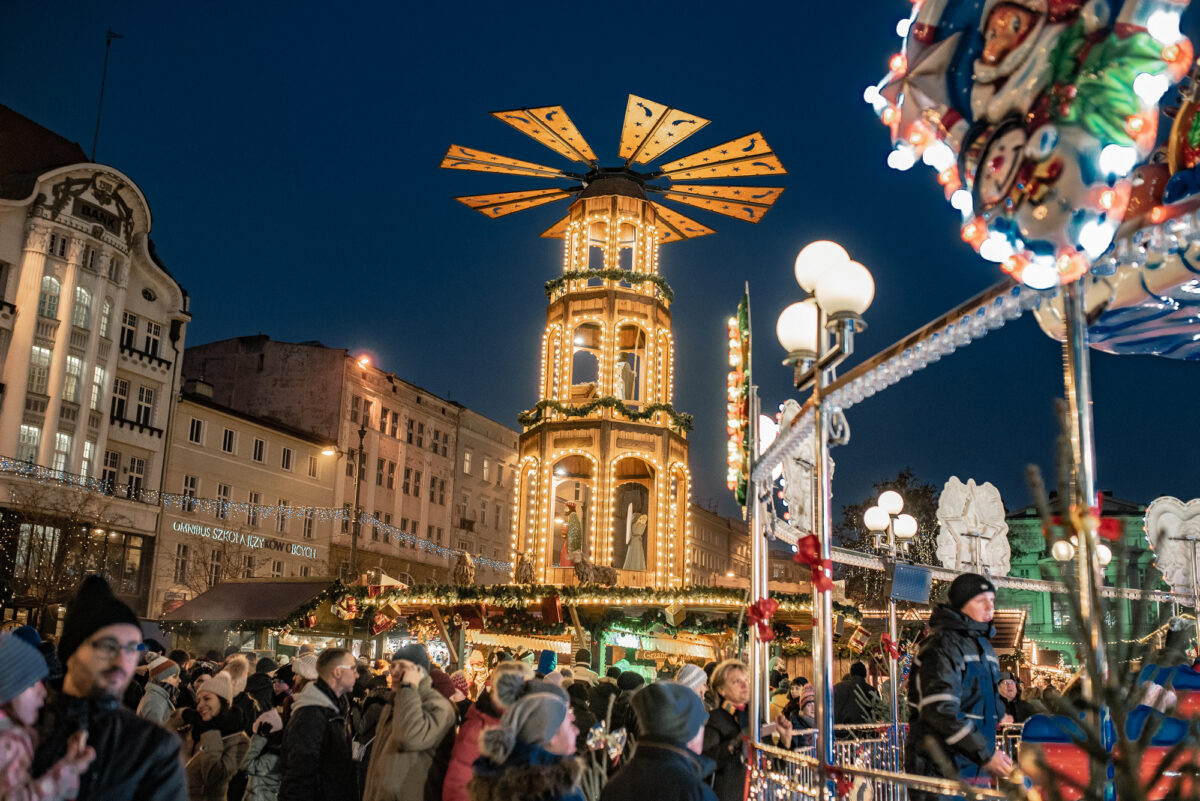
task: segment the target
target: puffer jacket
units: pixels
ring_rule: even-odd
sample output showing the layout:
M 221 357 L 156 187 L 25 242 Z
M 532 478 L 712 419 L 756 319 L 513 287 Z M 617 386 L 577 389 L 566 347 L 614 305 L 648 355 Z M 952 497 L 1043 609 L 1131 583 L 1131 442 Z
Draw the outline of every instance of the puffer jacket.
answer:
M 165 723 L 175 710 L 171 688 L 153 681 L 148 682 L 136 713 L 139 717 L 161 725 Z
M 468 801 L 467 785 L 473 774 L 473 765 L 480 755 L 479 737 L 483 729 L 498 725 L 501 712 L 494 706 L 489 691 L 483 691 L 476 702 L 468 709 L 465 719 L 459 729 L 443 786 L 442 801 Z
M 984 781 L 989 777 L 982 767 L 994 754 L 996 729 L 1003 709 L 999 692 L 999 663 L 990 641 L 995 631 L 991 623 L 978 622 L 943 604 L 938 606 L 931 615 L 932 635 L 923 643 L 909 676 L 908 699 L 912 712 L 905 763 L 907 772 L 936 776 L 942 775 L 925 742 L 931 737 L 954 762 L 961 778 L 969 782 Z
M 639 741 L 634 757 L 613 775 L 601 792 L 600 801 L 643 801 L 651 797 L 656 801 L 718 801 L 705 779 L 715 767 L 712 761 L 680 745 L 644 740 Z
M 517 743 L 504 763 L 499 765 L 486 757 L 481 757 L 475 764 L 475 774 L 468 785 L 469 801 L 587 801 L 578 784 L 584 767 L 577 757 L 555 755 L 541 748 Z
M 247 776 L 246 792 L 243 801 L 276 801 L 281 783 L 280 758 L 280 748 L 282 741 L 282 732 L 271 732 L 265 735 L 260 732 L 252 736 L 241 767 Z
M 740 801 L 744 797 L 747 766 L 746 749 L 743 737 L 745 710 L 738 710 L 727 703 L 711 711 L 705 729 L 702 754 L 716 764 L 712 777 L 712 789 L 720 801 Z
M 66 754 L 69 739 L 74 732 L 84 728 L 88 733 L 88 744 L 96 751 L 96 757 L 81 780 L 78 801 L 185 801 L 188 796 L 179 738 L 156 724 L 139 717 L 114 697 L 80 698 L 63 694 L 60 683 L 47 687 L 47 698 L 37 724 L 38 740 L 33 767 L 34 775 L 41 775 Z
M 427 798 L 434 790 L 427 788 L 436 750 L 456 722 L 456 709 L 445 697 L 433 689 L 431 679 L 425 675 L 417 686 L 405 685 L 396 688 L 392 704 L 384 708 L 378 722 L 363 797 L 364 801 L 436 801 L 441 797 Z
M 355 768 L 352 756 L 345 700 L 337 697 L 322 678 L 306 685 L 292 697 L 290 716 L 286 724 L 281 751 L 281 783 L 278 795 L 279 801 L 357 801 L 358 793 Z

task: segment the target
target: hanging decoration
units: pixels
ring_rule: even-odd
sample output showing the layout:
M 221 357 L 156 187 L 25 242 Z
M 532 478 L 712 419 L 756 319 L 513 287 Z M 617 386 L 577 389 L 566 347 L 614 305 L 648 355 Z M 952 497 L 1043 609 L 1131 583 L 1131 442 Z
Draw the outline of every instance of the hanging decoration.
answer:
M 751 383 L 749 306 L 748 293 L 744 293 L 738 305 L 736 314 L 728 319 L 728 360 L 730 368 L 728 375 L 726 391 L 728 450 L 727 488 L 734 492 L 739 505 L 745 507 L 750 466 L 750 387 Z
M 601 408 L 613 409 L 627 419 L 637 422 L 649 420 L 657 413 L 662 412 L 667 414 L 673 427 L 680 431 L 691 431 L 695 421 L 691 414 L 675 412 L 672 404 L 663 402 L 652 403 L 639 410 L 629 407 L 621 400 L 612 396 L 605 396 L 581 405 L 567 405 L 552 399 L 542 399 L 531 409 L 518 414 L 518 423 L 527 428 L 541 423 L 545 409 L 550 409 L 566 417 L 586 417 Z
M 331 606 L 331 611 L 339 618 L 343 620 L 349 620 L 357 617 L 359 610 L 358 604 L 356 599 L 353 595 L 347 594 L 334 601 Z
M 623 751 L 627 738 L 627 734 L 625 728 L 619 728 L 613 731 L 608 731 L 606 723 L 602 721 L 596 724 L 588 731 L 587 740 L 587 747 L 593 751 L 605 751 L 609 759 L 615 764 Z
M 669 303 L 675 299 L 673 291 L 665 279 L 656 274 L 650 274 L 614 268 L 612 269 L 586 270 L 571 270 L 545 283 L 545 293 L 548 298 L 552 298 L 554 293 L 570 281 L 599 279 L 634 285 L 650 282 L 656 285 L 665 300 Z
M 881 633 L 880 642 L 882 651 L 884 655 L 891 659 L 901 659 L 901 652 L 897 644 L 891 638 L 887 632 Z
M 887 76 L 863 95 L 890 132 L 893 145 L 887 164 L 904 171 L 920 160 L 934 169 L 948 201 L 962 214 L 962 238 L 984 257 L 1032 288 L 1045 289 L 1080 279 L 1112 247 L 1115 238 L 1148 223 L 1160 223 L 1172 213 L 1162 206 L 1166 175 L 1161 165 L 1149 163 L 1157 135 L 1160 99 L 1190 69 L 1193 46 L 1179 31 L 1179 17 L 1189 3 L 1172 0 L 917 0 L 897 29 L 903 40 L 901 51 L 891 58 Z
M 759 640 L 763 642 L 771 642 L 775 636 L 770 624 L 771 618 L 779 608 L 779 604 L 774 598 L 761 598 L 747 607 L 748 624 L 757 628 Z
M 822 560 L 820 554 L 820 542 L 816 535 L 810 534 L 798 540 L 796 546 L 797 550 L 793 558 L 795 562 L 809 566 L 812 577 L 813 588 L 817 592 L 829 592 L 833 590 L 832 571 L 833 567 L 831 559 Z
M 848 649 L 855 653 L 860 653 L 866 645 L 870 637 L 870 632 L 864 627 L 858 626 L 851 635 L 847 643 Z

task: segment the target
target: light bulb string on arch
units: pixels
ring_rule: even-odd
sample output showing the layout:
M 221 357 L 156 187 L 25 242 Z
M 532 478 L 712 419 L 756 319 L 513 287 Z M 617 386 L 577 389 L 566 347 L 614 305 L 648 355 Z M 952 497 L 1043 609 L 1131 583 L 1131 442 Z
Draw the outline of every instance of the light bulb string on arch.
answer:
M 198 512 L 223 520 L 232 515 L 249 518 L 251 514 L 264 520 L 281 519 L 311 519 L 326 522 L 353 522 L 353 511 L 348 507 L 287 506 L 254 504 L 219 498 L 196 497 L 157 490 L 127 488 L 100 479 L 81 476 L 5 457 L 0 457 L 0 473 L 34 481 L 43 486 L 56 485 L 100 496 L 131 500 L 168 509 L 177 509 L 191 513 Z M 427 551 L 442 557 L 456 557 L 464 550 L 445 547 L 433 541 L 417 536 L 379 520 L 371 513 L 361 515 L 363 526 L 371 526 L 399 542 L 403 541 L 413 548 Z M 471 558 L 476 565 L 506 573 L 511 570 L 511 563 L 472 554 Z

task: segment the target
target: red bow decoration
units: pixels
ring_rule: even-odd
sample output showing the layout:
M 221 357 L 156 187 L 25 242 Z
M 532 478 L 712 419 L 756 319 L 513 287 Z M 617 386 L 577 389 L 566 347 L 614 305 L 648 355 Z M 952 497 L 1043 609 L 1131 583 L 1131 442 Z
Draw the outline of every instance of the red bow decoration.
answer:
M 900 651 L 896 644 L 891 638 L 888 633 L 881 634 L 881 645 L 884 652 L 892 659 L 900 659 L 901 655 Z
M 1103 504 L 1103 493 L 1097 493 L 1097 504 L 1089 510 L 1090 514 L 1096 521 L 1098 535 L 1102 538 L 1114 542 L 1120 541 L 1123 531 L 1122 521 L 1112 518 L 1101 518 L 1101 511 Z M 1061 527 L 1063 524 L 1061 516 L 1053 516 L 1051 520 L 1052 525 Z M 1085 524 L 1089 521 L 1079 520 L 1080 524 Z
M 840 798 L 845 798 L 849 796 L 853 788 L 853 781 L 852 777 L 838 770 L 832 766 L 826 766 L 827 773 L 834 782 L 836 795 Z
M 818 592 L 832 592 L 833 584 L 831 576 L 832 570 L 832 560 L 822 560 L 820 556 L 820 543 L 816 536 L 811 534 L 797 540 L 797 551 L 793 558 L 795 562 L 806 565 L 810 568 L 814 589 Z
M 748 616 L 750 625 L 758 627 L 759 641 L 768 642 L 774 639 L 774 633 L 770 626 L 770 619 L 779 607 L 779 603 L 773 598 L 762 598 L 748 607 Z

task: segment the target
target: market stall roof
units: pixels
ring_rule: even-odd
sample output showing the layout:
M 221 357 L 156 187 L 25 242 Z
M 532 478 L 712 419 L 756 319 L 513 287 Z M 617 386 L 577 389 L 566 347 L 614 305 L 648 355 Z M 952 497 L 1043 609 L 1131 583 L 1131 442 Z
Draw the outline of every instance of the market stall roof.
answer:
M 224 581 L 165 615 L 162 619 L 168 623 L 197 622 L 258 621 L 276 621 L 284 619 L 328 589 L 336 579 L 330 578 L 307 578 L 292 578 L 241 579 Z
M 1023 639 L 1027 612 L 1023 609 L 996 609 L 993 618 L 996 634 L 990 641 L 999 654 L 1008 654 L 1019 648 Z M 883 610 L 863 610 L 863 627 L 876 634 L 887 630 L 887 612 Z M 928 609 L 904 611 L 898 615 L 899 624 L 902 628 L 905 622 L 917 620 L 927 623 L 932 611 Z

